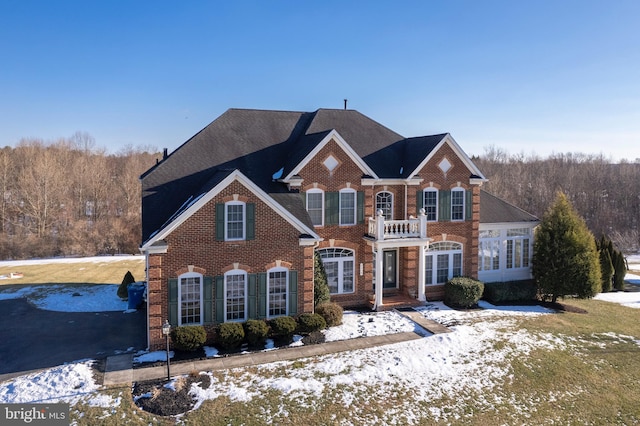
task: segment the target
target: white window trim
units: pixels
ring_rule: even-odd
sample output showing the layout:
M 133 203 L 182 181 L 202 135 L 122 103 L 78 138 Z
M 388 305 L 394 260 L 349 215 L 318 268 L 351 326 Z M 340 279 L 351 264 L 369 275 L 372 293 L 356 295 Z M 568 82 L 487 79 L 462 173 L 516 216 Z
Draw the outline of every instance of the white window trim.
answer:
M 324 226 L 325 206 L 325 202 L 324 191 L 320 189 L 314 188 L 307 191 L 306 192 L 305 197 L 306 195 L 306 201 L 307 211 L 308 213 L 309 200 L 308 196 L 310 195 L 308 194 L 318 194 L 318 193 L 322 195 L 321 212 L 321 223 L 319 224 L 314 224 L 314 227 L 320 227 Z
M 289 269 L 284 267 L 275 267 L 267 270 L 267 291 L 266 306 L 267 318 L 275 318 L 281 316 L 285 316 L 289 315 Z M 270 308 L 270 290 L 269 292 L 271 281 L 270 274 L 274 272 L 286 272 L 285 281 L 285 314 L 272 316 L 269 312 Z
M 248 302 L 247 304 L 248 296 L 247 292 L 248 290 L 248 275 L 246 271 L 239 269 L 236 269 L 229 271 L 224 274 L 224 322 L 245 322 L 248 318 Z M 228 304 L 227 291 L 227 277 L 231 275 L 244 275 L 244 319 L 227 320 L 227 308 Z
M 427 220 L 430 222 L 436 222 L 438 221 L 439 211 L 439 192 L 437 188 L 425 188 L 423 192 L 423 208 L 427 209 L 426 208 L 425 199 L 425 193 L 430 192 L 436 193 L 435 194 L 435 202 L 436 200 L 435 209 L 435 219 L 431 220 Z
M 384 220 L 394 220 L 394 195 L 392 192 L 388 191 L 381 191 L 377 193 L 376 194 L 375 198 L 376 208 L 376 212 L 378 209 L 378 196 L 384 194 L 388 195 L 390 197 L 391 205 L 390 213 L 390 217 Z M 357 205 L 357 201 L 356 199 L 356 203 Z M 357 210 L 357 206 L 356 204 L 356 208 Z
M 224 210 L 225 218 L 225 241 L 241 241 L 246 239 L 246 203 L 239 201 L 230 201 L 225 203 L 225 212 Z M 231 205 L 238 205 L 242 206 L 242 236 L 238 238 L 228 238 L 229 229 L 228 206 Z
M 466 218 L 465 219 L 466 207 L 465 205 L 466 201 L 466 195 L 465 190 L 464 188 L 456 187 L 451 190 L 451 198 L 450 205 L 451 213 L 450 211 L 451 221 L 456 222 L 464 221 Z M 454 219 L 453 216 L 453 206 L 454 208 L 453 199 L 453 193 L 456 192 L 461 192 L 462 194 L 462 218 L 460 219 Z
M 339 191 L 339 225 L 344 226 L 352 226 L 357 224 L 357 211 L 358 209 L 357 192 L 350 188 L 346 188 L 348 189 L 343 189 Z M 352 222 L 350 223 L 342 223 L 342 194 L 346 194 L 348 193 L 353 195 L 354 208 Z
M 183 325 L 182 318 L 182 293 L 181 289 L 182 285 L 182 280 L 189 278 L 200 278 L 200 289 L 199 293 L 200 311 L 200 322 L 194 323 L 188 323 L 184 325 L 202 325 L 204 312 L 203 311 L 203 291 L 204 283 L 202 274 L 192 272 L 188 272 L 183 274 L 178 277 L 178 325 L 181 326 Z

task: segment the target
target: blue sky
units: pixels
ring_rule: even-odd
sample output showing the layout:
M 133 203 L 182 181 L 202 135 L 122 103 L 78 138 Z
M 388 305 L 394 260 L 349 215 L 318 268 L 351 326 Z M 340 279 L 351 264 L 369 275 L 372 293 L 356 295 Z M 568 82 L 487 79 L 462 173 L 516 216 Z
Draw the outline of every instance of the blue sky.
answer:
M 0 0 L 0 146 L 13 145 L 22 138 L 38 138 L 49 141 L 81 131 L 94 136 L 96 145 L 115 152 L 127 145 L 150 145 L 172 151 L 230 107 L 312 111 L 321 108 L 343 108 L 343 98 L 349 99 L 348 105 L 407 137 L 449 132 L 468 154 L 481 154 L 492 145 L 512 153 L 581 152 L 634 161 L 640 153 L 640 1 L 574 1 L 296 1 L 66 1 Z

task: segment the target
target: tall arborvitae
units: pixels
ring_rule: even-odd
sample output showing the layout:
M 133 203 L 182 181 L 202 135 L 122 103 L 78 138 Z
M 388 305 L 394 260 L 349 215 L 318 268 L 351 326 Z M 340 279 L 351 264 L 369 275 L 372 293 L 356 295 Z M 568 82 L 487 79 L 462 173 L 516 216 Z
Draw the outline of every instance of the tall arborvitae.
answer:
M 605 248 L 601 248 L 599 252 L 600 266 L 601 270 L 602 282 L 602 292 L 610 292 L 612 289 L 612 282 L 614 273 L 614 269 L 613 265 L 609 251 Z
M 535 236 L 533 259 L 533 274 L 538 286 L 540 294 L 554 302 L 560 297 L 569 296 L 576 296 L 580 298 L 591 298 L 601 290 L 601 276 L 599 258 L 594 237 L 587 227 L 583 219 L 579 216 L 563 193 L 559 193 L 554 203 L 544 216 Z
M 616 250 L 614 252 L 613 265 L 615 270 L 613 278 L 615 290 L 622 291 L 624 290 L 624 279 L 627 271 L 626 262 L 623 254 L 620 251 Z
M 322 304 L 330 301 L 330 291 L 328 286 L 326 272 L 319 254 L 318 252 L 315 252 L 314 259 L 314 308 Z

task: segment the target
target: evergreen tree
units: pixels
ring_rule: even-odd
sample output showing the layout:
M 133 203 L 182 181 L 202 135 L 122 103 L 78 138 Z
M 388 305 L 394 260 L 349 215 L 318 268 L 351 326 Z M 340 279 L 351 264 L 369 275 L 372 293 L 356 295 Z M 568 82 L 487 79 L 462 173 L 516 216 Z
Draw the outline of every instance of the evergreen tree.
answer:
M 124 300 L 128 300 L 128 285 L 135 282 L 135 280 L 131 272 L 127 271 L 119 287 L 118 288 L 117 293 L 118 297 L 119 297 Z
M 602 292 L 610 292 L 612 289 L 612 283 L 614 272 L 614 268 L 609 251 L 607 250 L 606 246 L 601 248 L 600 247 L 599 255 L 601 272 L 602 282 Z
M 545 214 L 535 236 L 533 259 L 533 272 L 540 294 L 546 298 L 550 297 L 553 303 L 560 297 L 574 295 L 580 298 L 591 298 L 601 290 L 601 275 L 599 258 L 594 237 L 588 229 L 584 221 L 577 213 L 567 198 L 563 193 L 558 193 L 555 202 Z
M 625 259 L 623 254 L 618 250 L 614 250 L 614 256 L 612 260 L 615 272 L 613 278 L 614 284 L 614 288 L 619 291 L 624 291 L 624 279 L 627 271 L 627 267 Z
M 314 259 L 314 308 L 322 304 L 330 301 L 330 291 L 328 286 L 326 272 L 323 265 L 322 261 L 318 252 L 315 252 Z

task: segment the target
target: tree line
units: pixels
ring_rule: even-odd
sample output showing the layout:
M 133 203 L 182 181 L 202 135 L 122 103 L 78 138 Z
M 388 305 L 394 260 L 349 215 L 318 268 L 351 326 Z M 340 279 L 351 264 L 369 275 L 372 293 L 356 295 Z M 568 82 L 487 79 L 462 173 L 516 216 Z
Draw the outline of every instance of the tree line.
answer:
M 590 231 L 598 238 L 603 235 L 608 236 L 619 249 L 625 252 L 637 252 L 640 248 L 640 163 L 623 161 L 614 163 L 602 155 L 592 155 L 577 153 L 565 153 L 553 154 L 545 158 L 540 157 L 535 154 L 510 154 L 496 147 L 488 147 L 482 156 L 472 159 L 489 180 L 484 186 L 487 191 L 541 218 L 553 203 L 559 191 L 563 192 L 578 213 L 585 221 Z
M 87 133 L 76 133 L 72 137 L 49 142 L 38 139 L 23 139 L 13 147 L 0 148 L 0 259 L 7 259 L 61 256 L 81 256 L 110 254 L 137 253 L 141 234 L 141 190 L 139 176 L 156 162 L 162 156 L 153 148 L 128 146 L 115 154 L 108 154 L 105 149 L 96 147 L 95 140 Z

